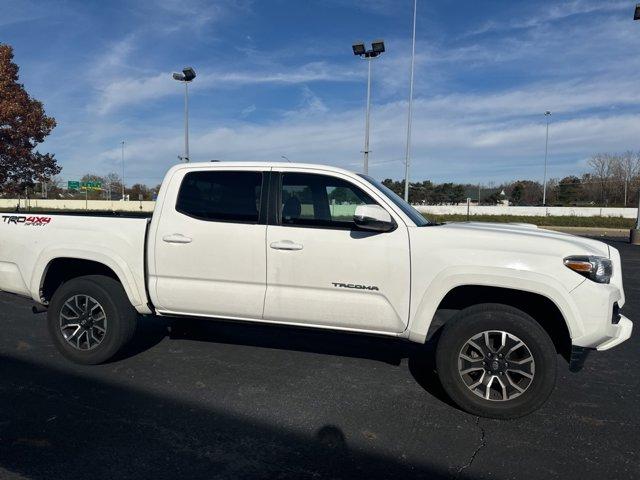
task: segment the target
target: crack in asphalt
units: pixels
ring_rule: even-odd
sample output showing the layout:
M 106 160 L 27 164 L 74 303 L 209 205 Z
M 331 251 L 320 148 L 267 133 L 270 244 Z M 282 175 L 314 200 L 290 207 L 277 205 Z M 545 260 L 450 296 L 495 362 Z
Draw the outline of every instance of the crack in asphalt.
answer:
M 467 463 L 462 466 L 458 469 L 454 478 L 458 479 L 464 470 L 470 467 L 479 453 L 481 449 L 483 449 L 486 445 L 485 429 L 479 423 L 481 417 L 476 417 L 475 426 L 479 429 L 480 433 L 480 442 L 479 444 L 472 454 Z

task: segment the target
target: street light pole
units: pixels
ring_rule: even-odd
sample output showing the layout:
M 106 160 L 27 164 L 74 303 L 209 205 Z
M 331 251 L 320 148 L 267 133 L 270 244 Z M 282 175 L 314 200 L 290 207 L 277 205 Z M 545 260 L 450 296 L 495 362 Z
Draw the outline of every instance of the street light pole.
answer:
M 190 162 L 189 151 L 189 126 L 188 119 L 189 121 L 188 94 L 188 86 L 189 82 L 184 81 L 185 87 L 185 97 L 184 116 L 185 114 L 184 125 L 185 130 L 184 137 L 184 141 L 185 145 L 184 148 L 185 162 Z
M 125 141 L 121 141 L 121 148 L 122 174 L 122 201 L 125 201 L 125 160 L 124 153 L 125 145 Z
M 636 245 L 640 245 L 640 190 L 638 190 L 638 205 L 637 216 L 636 227 L 630 231 L 630 243 Z M 634 15 L 634 20 L 636 21 L 640 20 L 640 3 L 638 3 L 635 8 Z
M 416 29 L 417 0 L 414 0 L 413 26 L 412 41 L 412 51 L 411 62 L 410 81 L 409 100 L 408 109 L 407 132 L 405 164 L 405 182 L 404 199 L 407 203 L 409 200 L 409 173 L 411 153 L 412 114 L 412 105 L 413 97 L 414 79 L 415 57 Z
M 196 76 L 195 70 L 191 67 L 185 67 L 181 73 L 173 73 L 172 75 L 173 79 L 184 83 L 185 85 L 184 125 L 184 156 L 182 160 L 187 163 L 190 161 L 189 150 L 189 129 L 188 118 L 189 114 L 188 103 L 188 85 Z
M 543 206 L 547 205 L 546 204 L 546 196 L 547 174 L 547 166 L 548 150 L 549 128 L 549 123 L 551 114 L 550 110 L 545 112 L 546 122 L 546 132 L 545 151 L 544 168 L 543 191 Z
M 371 60 L 376 57 L 385 52 L 385 46 L 383 40 L 377 40 L 372 43 L 372 48 L 368 51 L 363 42 L 359 42 L 352 45 L 354 55 L 359 56 L 367 60 L 368 66 L 367 91 L 366 102 L 365 127 L 365 135 L 363 155 L 363 170 L 364 174 L 368 174 L 368 165 L 370 149 L 369 148 L 370 126 L 370 114 L 371 92 L 371 87 L 372 69 Z
M 369 146 L 370 122 L 370 104 L 371 82 L 372 69 L 371 66 L 371 57 L 366 57 L 368 65 L 368 80 L 367 85 L 366 108 L 365 133 L 364 150 L 364 163 L 363 170 L 364 174 L 368 174 Z

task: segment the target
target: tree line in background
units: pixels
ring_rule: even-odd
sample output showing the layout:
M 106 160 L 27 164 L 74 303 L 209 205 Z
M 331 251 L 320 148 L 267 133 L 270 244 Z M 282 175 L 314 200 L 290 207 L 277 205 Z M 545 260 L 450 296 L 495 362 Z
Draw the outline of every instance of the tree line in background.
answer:
M 640 186 L 640 152 L 627 152 L 620 154 L 594 154 L 588 161 L 590 171 L 579 176 L 572 175 L 559 179 L 550 179 L 547 183 L 547 205 L 556 206 L 637 206 Z M 443 183 L 438 184 L 427 180 L 419 182 L 411 182 L 409 200 L 411 204 L 452 205 L 465 203 L 468 197 L 474 204 L 480 199 L 480 205 L 494 205 L 506 201 L 512 205 L 521 206 L 542 205 L 543 187 L 542 182 L 530 180 L 519 180 L 497 184 Z M 52 177 L 46 183 L 36 182 L 21 191 L 0 191 L 0 197 L 18 194 L 20 196 L 27 194 L 30 198 L 85 199 L 120 200 L 122 196 L 122 178 L 117 172 L 106 175 L 86 174 L 79 181 L 84 182 L 99 182 L 103 187 L 98 191 L 71 190 L 57 177 Z M 129 200 L 154 200 L 161 185 L 151 186 L 140 183 L 125 187 L 125 194 Z M 386 179 L 381 182 L 399 195 L 403 196 L 405 182 Z
M 640 188 L 640 152 L 628 151 L 620 154 L 604 153 L 594 155 L 587 160 L 590 171 L 579 176 L 572 175 L 559 179 L 550 179 L 547 183 L 547 205 L 568 206 L 636 206 L 638 202 L 638 192 Z M 409 198 L 411 204 L 447 205 L 465 203 L 468 197 L 475 203 L 494 205 L 506 200 L 511 204 L 523 206 L 541 205 L 543 200 L 543 185 L 540 181 L 520 180 L 495 184 L 445 183 L 435 184 L 428 180 L 410 183 Z M 404 182 L 386 179 L 382 182 L 401 197 L 404 193 Z
M 638 191 L 640 187 L 640 152 L 629 151 L 619 154 L 595 154 L 588 161 L 590 171 L 579 176 L 568 176 L 561 179 L 550 179 L 547 183 L 547 205 L 566 206 L 636 206 L 638 202 Z M 425 179 L 425 181 L 410 183 L 409 201 L 413 204 L 448 205 L 465 203 L 468 197 L 476 204 L 479 198 L 482 205 L 495 205 L 506 200 L 512 205 L 521 206 L 542 205 L 543 187 L 542 182 L 530 180 L 520 180 L 489 185 L 450 182 L 437 184 Z M 103 191 L 88 191 L 88 199 L 121 199 L 122 185 L 121 177 L 114 172 L 105 176 L 89 174 L 82 177 L 82 182 L 101 182 Z M 138 183 L 125 189 L 130 200 L 153 200 L 161 185 L 153 187 Z M 49 198 L 85 198 L 85 192 L 70 191 L 54 179 L 48 189 Z M 386 179 L 381 182 L 399 195 L 403 196 L 404 182 Z M 33 196 L 41 197 L 41 192 L 36 191 Z
M 94 191 L 69 190 L 57 176 L 62 171 L 53 154 L 39 152 L 36 148 L 56 126 L 55 119 L 46 115 L 42 103 L 30 97 L 22 84 L 18 83 L 18 67 L 13 61 L 13 51 L 10 46 L 0 43 L 0 197 L 11 198 L 26 196 L 33 198 L 79 198 L 120 200 L 122 196 L 122 179 L 116 172 L 105 175 L 86 174 L 79 180 L 83 182 L 100 182 L 103 189 Z M 547 184 L 547 205 L 602 206 L 637 206 L 640 186 L 640 152 L 628 151 L 620 154 L 604 153 L 594 155 L 588 160 L 589 172 L 581 175 L 549 180 Z M 410 184 L 409 201 L 415 204 L 457 204 L 466 202 L 467 198 L 482 204 L 493 205 L 507 200 L 514 205 L 541 205 L 543 196 L 543 186 L 539 181 L 523 180 L 488 185 L 449 183 L 436 184 L 426 180 Z M 125 196 L 132 200 L 153 200 L 160 186 L 151 187 L 138 183 L 125 188 Z M 402 197 L 404 190 L 404 182 L 386 179 L 382 182 Z

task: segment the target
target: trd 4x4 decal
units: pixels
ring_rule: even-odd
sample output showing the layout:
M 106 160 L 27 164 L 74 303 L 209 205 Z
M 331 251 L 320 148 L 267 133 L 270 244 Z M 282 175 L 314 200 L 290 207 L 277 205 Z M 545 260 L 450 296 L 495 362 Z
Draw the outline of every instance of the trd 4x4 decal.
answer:
M 9 215 L 2 215 L 3 223 L 4 223 L 28 226 L 44 226 L 50 223 L 52 217 L 42 216 L 31 216 Z

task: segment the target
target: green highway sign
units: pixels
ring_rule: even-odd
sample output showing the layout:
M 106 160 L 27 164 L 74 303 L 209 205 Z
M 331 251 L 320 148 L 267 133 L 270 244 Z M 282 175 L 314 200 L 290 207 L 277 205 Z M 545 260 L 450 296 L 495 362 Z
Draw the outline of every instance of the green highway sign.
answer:
M 102 186 L 101 182 L 93 181 L 95 182 L 81 182 L 80 189 L 83 190 L 101 190 Z
M 68 181 L 68 190 L 102 190 L 102 183 L 98 181 L 88 182 L 72 181 Z

